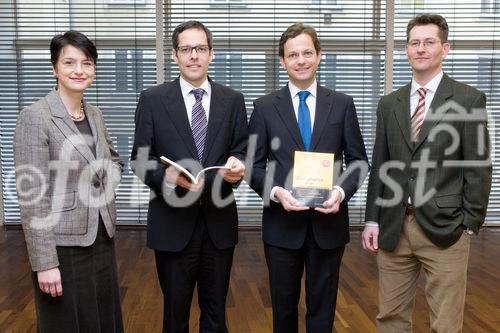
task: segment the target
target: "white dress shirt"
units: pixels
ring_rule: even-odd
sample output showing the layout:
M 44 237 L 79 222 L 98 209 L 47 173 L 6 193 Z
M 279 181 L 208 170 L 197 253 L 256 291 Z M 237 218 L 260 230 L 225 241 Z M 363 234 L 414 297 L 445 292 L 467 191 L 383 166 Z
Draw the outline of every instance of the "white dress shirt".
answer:
M 427 91 L 425 97 L 425 103 L 424 118 L 427 113 L 431 104 L 437 89 L 441 80 L 443 76 L 443 72 L 441 70 L 437 75 L 428 82 L 425 86 L 421 86 L 412 78 L 411 88 L 410 93 L 410 118 L 412 117 L 416 110 L 419 98 L 419 93 L 416 91 L 420 88 L 426 88 Z
M 312 85 L 305 90 L 311 94 L 306 98 L 306 103 L 309 109 L 311 121 L 311 134 L 313 129 L 314 125 L 316 106 L 317 90 L 317 83 L 315 80 Z M 291 97 L 292 97 L 292 102 L 297 122 L 298 122 L 298 113 L 300 101 L 300 98 L 298 94 L 302 90 L 295 86 L 293 83 L 289 82 L 288 85 Z
M 195 87 L 181 77 L 180 77 L 179 81 L 184 102 L 189 122 L 191 125 L 192 115 L 192 110 L 195 103 L 196 99 L 194 95 L 191 91 L 197 88 L 203 88 L 204 92 L 202 99 L 202 105 L 206 115 L 207 121 L 208 123 L 211 95 L 211 86 L 207 78 L 199 87 Z M 178 185 L 165 180 L 165 183 L 167 187 L 166 192 L 169 192 L 169 189 L 173 189 Z
M 205 112 L 207 119 L 208 123 L 211 97 L 211 86 L 207 78 L 199 87 L 195 87 L 181 77 L 179 80 L 180 84 L 181 90 L 184 101 L 189 122 L 191 125 L 192 115 L 192 110 L 196 100 L 194 94 L 190 92 L 194 89 L 201 88 L 205 91 L 202 98 L 202 105 Z

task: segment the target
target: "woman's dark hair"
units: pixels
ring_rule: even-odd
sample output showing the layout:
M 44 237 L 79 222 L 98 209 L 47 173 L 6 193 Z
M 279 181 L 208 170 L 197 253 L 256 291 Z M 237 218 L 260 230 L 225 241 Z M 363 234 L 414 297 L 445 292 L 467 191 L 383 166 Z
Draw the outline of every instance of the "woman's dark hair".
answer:
M 71 30 L 66 32 L 63 34 L 59 34 L 53 37 L 50 44 L 51 61 L 54 67 L 55 66 L 59 58 L 61 51 L 65 46 L 70 45 L 75 47 L 82 51 L 86 55 L 88 59 L 96 63 L 98 57 L 96 48 L 93 42 L 80 32 Z

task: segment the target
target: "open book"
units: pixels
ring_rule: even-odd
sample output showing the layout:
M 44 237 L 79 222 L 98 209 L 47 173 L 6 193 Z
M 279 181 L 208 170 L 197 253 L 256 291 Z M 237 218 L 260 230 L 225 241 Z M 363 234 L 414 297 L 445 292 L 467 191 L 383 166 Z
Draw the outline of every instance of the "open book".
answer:
M 180 173 L 193 183 L 196 184 L 198 183 L 201 177 L 206 171 L 216 169 L 230 170 L 230 167 L 220 166 L 213 166 L 205 168 L 199 171 L 195 176 L 190 172 L 186 169 L 177 163 L 171 160 L 164 156 L 160 157 L 161 162 L 168 166 L 172 166 L 176 168 Z

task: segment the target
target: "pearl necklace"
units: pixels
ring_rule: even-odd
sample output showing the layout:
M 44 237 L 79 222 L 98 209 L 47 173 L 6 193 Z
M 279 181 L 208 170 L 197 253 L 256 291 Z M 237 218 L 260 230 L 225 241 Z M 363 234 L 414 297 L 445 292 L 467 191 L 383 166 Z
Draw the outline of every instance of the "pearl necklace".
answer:
M 73 116 L 70 112 L 70 116 L 73 121 L 82 121 L 85 117 L 83 101 L 81 103 L 80 110 L 79 114 L 77 116 Z

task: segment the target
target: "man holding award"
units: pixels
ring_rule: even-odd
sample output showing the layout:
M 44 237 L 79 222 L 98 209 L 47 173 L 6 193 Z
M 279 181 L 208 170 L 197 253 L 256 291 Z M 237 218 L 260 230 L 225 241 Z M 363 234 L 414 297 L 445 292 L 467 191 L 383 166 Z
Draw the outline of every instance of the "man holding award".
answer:
M 250 186 L 264 199 L 263 224 L 263 237 L 270 280 L 274 332 L 298 332 L 298 305 L 304 265 L 306 269 L 306 326 L 308 332 L 331 332 L 334 318 L 340 265 L 345 245 L 349 239 L 347 202 L 357 190 L 366 175 L 368 163 L 352 97 L 324 88 L 316 83 L 316 73 L 321 57 L 321 48 L 316 32 L 312 27 L 299 23 L 291 26 L 282 34 L 279 44 L 280 63 L 287 71 L 290 81 L 285 87 L 256 100 L 249 125 L 250 133 L 256 135 L 256 149 Z M 344 161 L 348 169 L 341 169 Z

